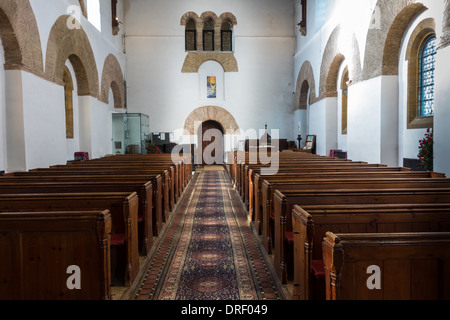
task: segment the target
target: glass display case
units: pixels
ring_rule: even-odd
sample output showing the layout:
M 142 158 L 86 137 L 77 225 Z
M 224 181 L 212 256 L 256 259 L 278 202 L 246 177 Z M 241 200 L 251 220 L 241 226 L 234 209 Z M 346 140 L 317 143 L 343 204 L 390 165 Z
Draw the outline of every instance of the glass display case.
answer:
M 117 113 L 112 115 L 113 117 L 112 121 L 113 125 L 113 152 L 117 154 L 133 154 L 146 153 L 146 142 L 150 139 L 149 116 L 141 113 Z

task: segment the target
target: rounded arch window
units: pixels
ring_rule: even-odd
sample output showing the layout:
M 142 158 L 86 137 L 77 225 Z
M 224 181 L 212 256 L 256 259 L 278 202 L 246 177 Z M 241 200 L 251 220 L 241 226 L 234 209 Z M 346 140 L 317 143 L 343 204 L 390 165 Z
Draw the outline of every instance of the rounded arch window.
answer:
M 185 38 L 186 44 L 185 44 L 187 52 L 188 51 L 196 51 L 197 49 L 196 42 L 197 34 L 196 29 L 196 25 L 195 20 L 191 19 L 187 22 L 186 27 L 186 31 Z
M 203 41 L 204 51 L 214 51 L 214 22 L 212 18 L 208 18 L 205 22 L 204 24 L 203 35 Z
M 435 81 L 434 77 L 435 69 L 436 41 L 436 34 L 431 34 L 425 38 L 419 52 L 419 86 L 418 91 L 419 95 L 418 100 L 418 116 L 424 117 L 434 116 L 434 85 Z
M 221 30 L 221 51 L 231 51 L 233 50 L 232 41 L 232 25 L 231 21 L 227 20 L 222 23 Z

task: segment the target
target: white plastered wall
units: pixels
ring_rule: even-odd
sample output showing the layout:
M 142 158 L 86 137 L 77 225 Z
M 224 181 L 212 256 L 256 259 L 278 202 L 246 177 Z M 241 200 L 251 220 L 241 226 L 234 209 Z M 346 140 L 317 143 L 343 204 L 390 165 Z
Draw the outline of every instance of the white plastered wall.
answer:
M 109 105 L 93 97 L 78 97 L 76 87 L 74 91 L 74 122 L 75 138 L 71 141 L 66 139 L 65 125 L 64 88 L 35 75 L 24 71 L 6 71 L 2 70 L 0 74 L 0 90 L 5 93 L 0 103 L 0 130 L 2 131 L 0 145 L 0 171 L 24 171 L 35 168 L 65 163 L 73 158 L 73 153 L 77 151 L 88 151 L 91 157 L 100 157 L 110 153 L 112 149 L 111 144 L 112 128 L 111 113 L 114 107 L 114 101 L 110 96 Z M 103 67 L 105 59 L 111 53 L 116 56 L 122 68 L 122 73 L 126 74 L 126 67 L 123 50 L 123 24 L 120 34 L 116 36 L 112 36 L 110 1 L 106 0 L 101 0 L 102 33 L 98 31 L 84 16 L 76 16 L 87 35 L 95 56 L 99 81 L 99 92 L 101 83 Z M 37 24 L 41 43 L 45 69 L 45 63 L 48 39 L 54 23 L 62 15 L 71 14 L 70 7 L 78 4 L 77 0 L 30 0 Z M 123 1 L 118 1 L 119 20 L 123 20 Z M 70 67 L 75 87 L 76 79 L 74 69 Z
M 150 3 L 146 1 L 126 1 L 125 7 L 127 24 L 128 98 L 130 112 L 140 112 L 150 115 L 150 131 L 155 132 L 175 132 L 182 129 L 186 119 L 195 109 L 206 106 L 217 106 L 225 109 L 234 117 L 238 125 L 243 131 L 251 129 L 264 129 L 266 122 L 269 130 L 276 129 L 280 130 L 280 137 L 293 140 L 297 137 L 292 134 L 293 98 L 294 85 L 293 80 L 293 55 L 294 51 L 292 1 L 275 2 L 266 0 L 241 2 L 201 1 L 180 1 Z M 234 13 L 237 19 L 237 24 L 234 28 L 234 54 L 239 68 L 239 72 L 219 72 L 221 81 L 223 77 L 223 93 L 219 82 L 218 99 L 205 99 L 207 73 L 215 73 L 220 64 L 207 62 L 200 68 L 199 73 L 182 73 L 182 67 L 186 56 L 184 40 L 184 27 L 180 25 L 181 16 L 190 10 L 200 15 L 206 11 L 212 11 L 219 15 L 225 12 Z M 228 149 L 238 146 L 226 143 Z M 196 141 L 195 136 L 184 141 Z

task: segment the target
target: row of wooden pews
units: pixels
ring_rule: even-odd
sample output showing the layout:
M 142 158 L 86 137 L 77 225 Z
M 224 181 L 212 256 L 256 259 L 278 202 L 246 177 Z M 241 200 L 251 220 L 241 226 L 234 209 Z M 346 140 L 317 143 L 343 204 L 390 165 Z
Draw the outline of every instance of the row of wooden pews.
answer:
M 111 286 L 130 287 L 136 279 L 140 270 L 140 257 L 146 257 L 150 252 L 155 240 L 161 233 L 163 225 L 170 217 L 192 176 L 190 154 L 173 163 L 170 155 L 115 155 L 102 158 L 21 172 L 7 174 L 0 178 L 0 275 L 0 299 L 95 299 L 111 299 Z M 71 269 L 74 265 L 78 270 L 82 284 L 72 288 L 77 279 L 71 277 Z
M 321 299 L 450 299 L 450 181 L 445 175 L 433 172 L 414 172 L 404 167 L 390 167 L 302 153 L 279 153 L 276 158 L 276 169 L 269 175 L 262 175 L 263 169 L 275 165 L 250 162 L 251 154 L 234 154 L 235 162 L 228 166 L 231 177 L 268 254 L 272 254 L 275 269 L 282 283 L 291 286 L 294 299 L 304 300 Z M 370 275 L 366 270 L 372 265 L 380 268 L 383 282 L 378 289 L 371 289 L 367 282 Z M 431 250 L 433 242 L 438 249 Z

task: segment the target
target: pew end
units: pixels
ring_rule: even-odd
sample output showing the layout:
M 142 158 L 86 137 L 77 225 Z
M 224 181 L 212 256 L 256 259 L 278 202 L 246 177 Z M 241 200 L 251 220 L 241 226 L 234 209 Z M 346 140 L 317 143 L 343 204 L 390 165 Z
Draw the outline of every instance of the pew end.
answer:
M 389 233 L 367 234 L 335 234 L 328 231 L 323 241 L 323 254 L 326 284 L 326 300 L 450 300 L 450 232 L 424 233 Z

